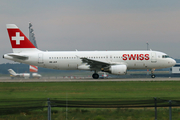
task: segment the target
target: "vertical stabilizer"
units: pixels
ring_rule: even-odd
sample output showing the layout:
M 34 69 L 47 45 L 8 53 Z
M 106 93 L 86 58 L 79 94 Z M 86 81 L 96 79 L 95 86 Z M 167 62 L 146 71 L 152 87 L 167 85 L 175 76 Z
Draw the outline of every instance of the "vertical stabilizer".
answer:
M 29 71 L 32 72 L 38 72 L 38 67 L 36 66 L 30 65 L 29 67 Z
M 33 33 L 34 29 L 32 28 L 32 24 L 30 22 L 29 24 L 29 39 L 33 45 L 37 48 L 38 48 L 37 45 L 34 32 Z
M 7 24 L 6 27 L 7 25 L 7 29 L 9 36 L 9 37 L 13 51 L 13 52 L 18 53 L 24 51 L 28 51 L 37 50 L 36 48 L 23 33 L 15 24 Z
M 17 75 L 15 71 L 11 69 L 8 69 L 9 73 L 14 76 L 16 76 Z

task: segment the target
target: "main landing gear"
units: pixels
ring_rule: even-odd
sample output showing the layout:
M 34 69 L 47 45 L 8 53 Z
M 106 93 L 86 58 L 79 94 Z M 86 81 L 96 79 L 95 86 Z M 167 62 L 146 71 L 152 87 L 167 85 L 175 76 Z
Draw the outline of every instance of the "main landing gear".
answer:
M 152 69 L 151 72 L 151 77 L 153 78 L 157 77 L 154 75 L 154 70 L 156 69 Z
M 150 76 L 153 78 L 157 77 L 153 74 Z
M 98 79 L 99 78 L 99 74 L 97 74 L 96 72 L 92 75 L 93 79 Z

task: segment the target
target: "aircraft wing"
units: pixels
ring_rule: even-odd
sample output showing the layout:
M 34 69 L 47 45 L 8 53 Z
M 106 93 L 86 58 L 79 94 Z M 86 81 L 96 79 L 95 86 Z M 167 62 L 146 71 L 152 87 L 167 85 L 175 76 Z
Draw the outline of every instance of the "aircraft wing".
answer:
M 91 66 L 89 67 L 92 69 L 100 69 L 104 67 L 107 67 L 112 64 L 106 61 L 103 61 L 97 60 L 86 58 L 79 58 L 81 59 L 83 63 L 86 63 Z
M 28 59 L 28 56 L 17 54 L 13 54 L 15 53 L 11 54 L 7 54 L 7 55 L 12 57 L 16 59 L 19 59 L 24 60 Z
M 112 65 L 127 65 L 123 62 L 110 62 L 101 60 L 97 60 L 96 58 L 96 60 L 87 58 L 80 57 L 80 59 L 81 59 L 83 63 L 85 63 L 90 66 L 91 71 L 92 70 L 96 69 L 94 70 L 102 70 L 103 68 L 110 67 Z

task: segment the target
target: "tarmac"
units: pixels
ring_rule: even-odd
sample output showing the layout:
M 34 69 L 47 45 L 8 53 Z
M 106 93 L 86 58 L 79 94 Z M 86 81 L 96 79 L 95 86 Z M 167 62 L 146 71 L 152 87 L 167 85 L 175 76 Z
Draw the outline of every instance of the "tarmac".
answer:
M 180 77 L 170 78 L 127 78 L 111 79 L 113 78 L 105 79 L 100 79 L 84 78 L 59 78 L 55 79 L 57 78 L 51 78 L 53 79 L 49 78 L 33 79 L 12 79 L 9 77 L 0 77 L 0 82 L 99 82 L 114 81 L 123 81 L 121 82 L 126 81 L 154 81 L 152 82 L 159 81 L 180 81 Z

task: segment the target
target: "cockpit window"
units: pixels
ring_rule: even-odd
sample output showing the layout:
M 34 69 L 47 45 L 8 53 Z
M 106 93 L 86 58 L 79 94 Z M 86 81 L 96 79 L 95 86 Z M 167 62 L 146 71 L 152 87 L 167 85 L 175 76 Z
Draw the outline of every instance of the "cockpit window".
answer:
M 169 58 L 169 56 L 167 55 L 162 55 L 162 58 Z

